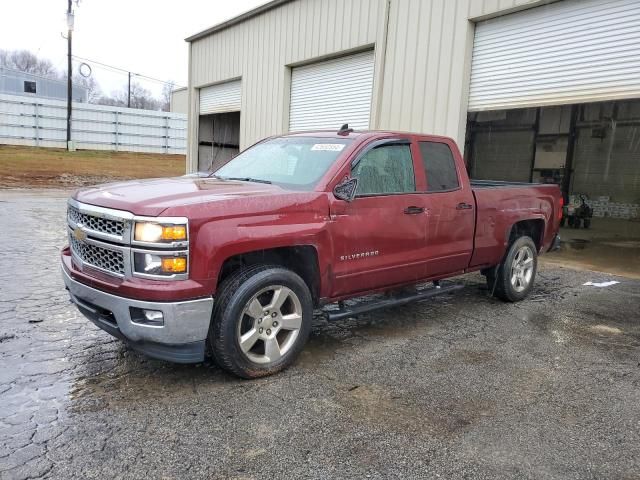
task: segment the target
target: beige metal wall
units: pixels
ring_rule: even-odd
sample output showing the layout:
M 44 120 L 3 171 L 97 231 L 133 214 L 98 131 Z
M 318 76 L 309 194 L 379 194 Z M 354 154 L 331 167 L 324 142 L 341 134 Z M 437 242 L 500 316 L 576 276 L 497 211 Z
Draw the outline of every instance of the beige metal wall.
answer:
M 290 74 L 292 66 L 375 47 L 375 67 L 371 127 L 443 134 L 454 137 L 462 147 L 464 139 L 470 64 L 473 38 L 473 21 L 545 3 L 552 0 L 296 0 L 284 4 L 240 23 L 191 42 L 189 82 L 190 106 L 188 169 L 196 169 L 198 112 L 198 88 L 237 78 L 242 78 L 242 109 L 240 135 L 241 149 L 266 136 L 286 132 L 288 121 Z
M 179 113 L 188 114 L 188 88 L 181 88 L 171 92 L 170 103 L 170 111 L 175 113 Z

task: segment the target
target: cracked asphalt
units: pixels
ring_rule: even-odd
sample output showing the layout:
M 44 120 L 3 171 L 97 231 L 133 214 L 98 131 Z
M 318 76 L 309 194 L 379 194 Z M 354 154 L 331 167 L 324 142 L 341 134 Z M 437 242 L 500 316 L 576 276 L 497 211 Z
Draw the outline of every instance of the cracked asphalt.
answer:
M 532 297 L 518 304 L 504 304 L 489 297 L 481 275 L 465 276 L 466 289 L 454 295 L 328 325 L 317 319 L 309 345 L 293 367 L 279 375 L 254 381 L 238 380 L 210 363 L 182 366 L 151 360 L 135 353 L 88 322 L 70 305 L 59 274 L 58 252 L 65 242 L 64 216 L 66 191 L 0 191 L 0 479 L 79 478 L 432 478 L 631 479 L 640 477 L 640 281 L 555 267 L 542 267 Z M 585 281 L 617 279 L 622 283 L 602 289 L 582 286 Z

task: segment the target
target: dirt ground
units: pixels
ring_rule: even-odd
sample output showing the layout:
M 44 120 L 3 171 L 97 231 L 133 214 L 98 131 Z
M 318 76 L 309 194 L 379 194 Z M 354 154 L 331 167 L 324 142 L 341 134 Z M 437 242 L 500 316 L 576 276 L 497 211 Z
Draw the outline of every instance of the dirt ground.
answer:
M 129 152 L 96 151 L 82 150 L 71 152 L 61 149 L 0 145 L 0 187 L 23 188 L 70 188 L 107 182 L 117 180 L 181 175 L 185 173 L 185 155 L 152 154 Z

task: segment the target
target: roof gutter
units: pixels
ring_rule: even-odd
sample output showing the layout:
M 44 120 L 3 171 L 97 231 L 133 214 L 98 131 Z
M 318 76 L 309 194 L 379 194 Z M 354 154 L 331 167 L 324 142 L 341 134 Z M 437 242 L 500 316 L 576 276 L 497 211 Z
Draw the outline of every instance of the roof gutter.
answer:
M 271 0 L 271 1 L 239 15 L 219 24 L 217 24 L 207 29 L 193 35 L 185 39 L 186 42 L 192 42 L 243 22 L 251 18 L 259 15 L 294 0 Z

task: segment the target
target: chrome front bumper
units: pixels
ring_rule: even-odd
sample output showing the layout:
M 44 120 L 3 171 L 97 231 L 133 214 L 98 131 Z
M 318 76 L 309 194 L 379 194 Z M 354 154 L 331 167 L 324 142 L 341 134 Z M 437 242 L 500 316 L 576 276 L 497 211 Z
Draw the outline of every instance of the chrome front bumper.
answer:
M 213 306 L 213 298 L 208 298 L 179 302 L 151 302 L 135 300 L 106 293 L 83 284 L 71 278 L 63 266 L 62 271 L 63 279 L 72 301 L 85 316 L 100 328 L 114 336 L 125 341 L 135 349 L 155 358 L 181 363 L 194 363 L 204 360 L 205 347 Z M 130 308 L 162 311 L 164 319 L 163 325 L 159 326 L 138 323 L 133 320 Z

